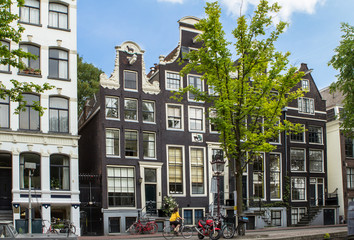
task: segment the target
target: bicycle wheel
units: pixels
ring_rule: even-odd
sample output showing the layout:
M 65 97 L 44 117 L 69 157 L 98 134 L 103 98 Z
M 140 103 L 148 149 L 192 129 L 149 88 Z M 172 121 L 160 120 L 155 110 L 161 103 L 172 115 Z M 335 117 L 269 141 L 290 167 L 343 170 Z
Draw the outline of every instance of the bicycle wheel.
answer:
M 230 223 L 228 223 L 223 226 L 222 231 L 223 238 L 229 239 L 234 237 L 235 231 L 234 224 Z
M 193 234 L 193 229 L 192 227 L 184 226 L 183 227 L 181 230 L 182 236 L 185 238 L 191 238 Z
M 170 227 L 172 226 L 166 226 L 163 230 L 163 237 L 166 239 L 172 239 L 175 235 L 174 229 L 172 228 Z
M 139 234 L 142 230 L 141 226 L 137 223 L 133 223 L 130 227 L 129 230 L 130 234 L 134 235 Z
M 245 234 L 245 224 L 240 224 L 238 227 L 238 235 L 240 236 L 244 236 Z
M 154 234 L 158 231 L 158 227 L 156 223 L 148 223 L 147 225 L 148 233 L 153 234 Z
M 71 225 L 70 230 L 71 233 L 74 234 L 76 233 L 76 227 L 73 225 Z

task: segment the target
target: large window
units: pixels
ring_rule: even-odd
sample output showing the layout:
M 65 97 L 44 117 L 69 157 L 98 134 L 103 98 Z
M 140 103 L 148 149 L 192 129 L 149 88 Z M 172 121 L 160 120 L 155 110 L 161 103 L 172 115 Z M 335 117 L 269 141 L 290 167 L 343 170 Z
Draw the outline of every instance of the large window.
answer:
M 280 167 L 280 154 L 276 154 L 272 153 L 269 155 L 270 173 L 270 198 L 273 199 L 279 199 L 281 198 L 280 193 L 281 186 L 280 185 L 281 174 Z
M 138 103 L 136 99 L 125 99 L 124 102 L 124 116 L 125 120 L 128 120 L 137 121 L 138 117 L 138 111 L 137 113 Z
M 134 168 L 114 167 L 107 167 L 108 193 L 108 205 L 111 207 L 135 207 L 135 185 Z
M 205 166 L 204 159 L 204 153 L 203 149 L 199 148 L 191 148 L 191 158 L 190 162 L 191 166 L 191 176 L 192 194 L 203 194 L 205 193 L 204 184 L 204 164 Z
M 120 133 L 118 129 L 106 129 L 106 155 L 111 156 L 119 156 L 120 154 L 120 148 L 119 133 Z
M 281 219 L 282 213 L 282 211 L 274 210 L 272 210 L 271 213 L 271 222 L 273 226 L 281 226 L 282 218 Z
M 8 64 L 0 64 L 0 71 L 4 71 L 6 72 L 10 71 L 10 65 Z M 0 40 L 0 44 L 1 42 L 0 48 L 3 48 L 5 46 L 9 51 L 10 47 L 10 43 L 9 42 Z M 0 62 L 3 58 L 4 60 L 4 57 L 0 57 Z
M 56 3 L 49 3 L 49 26 L 52 27 L 64 29 L 68 29 L 68 7 L 62 4 Z
M 262 154 L 258 156 L 256 156 L 254 157 L 253 164 L 253 192 L 255 200 L 259 200 L 264 198 L 264 155 Z
M 313 114 L 314 114 L 315 107 L 314 104 L 314 99 L 306 98 L 298 98 L 298 108 L 300 113 Z
M 345 140 L 345 153 L 346 157 L 354 158 L 354 139 L 346 137 Z
M 156 158 L 156 137 L 155 133 L 149 132 L 143 132 L 143 153 L 144 157 L 149 158 Z
M 183 124 L 182 115 L 183 117 L 182 110 L 182 106 L 180 105 L 168 105 L 167 108 L 168 127 L 168 129 L 181 129 L 183 128 Z
M 198 76 L 188 76 L 189 85 L 201 91 L 203 91 L 203 87 L 201 78 Z M 194 100 L 196 96 L 193 93 L 189 92 L 188 94 L 188 98 L 192 100 Z
M 291 178 L 291 190 L 292 200 L 306 200 L 306 179 L 303 177 L 293 177 L 295 178 Z
M 311 172 L 322 172 L 323 170 L 323 152 L 322 150 L 318 150 L 310 149 L 309 152 L 309 168 Z
M 55 132 L 62 132 L 67 133 L 69 130 L 69 113 L 68 108 L 69 108 L 68 104 L 69 102 L 67 99 L 59 97 L 50 97 L 50 104 L 49 108 L 50 114 L 50 118 L 49 125 L 50 131 Z
M 49 77 L 53 78 L 68 79 L 68 60 L 69 62 L 68 56 L 68 52 L 63 50 L 55 49 L 50 49 L 49 52 Z
M 31 178 L 31 187 L 35 189 L 41 189 L 41 181 L 40 156 L 36 154 L 32 153 L 22 153 L 20 156 L 20 188 L 23 189 L 28 189 L 29 185 L 29 169 L 25 169 L 25 163 L 27 162 L 36 164 L 36 168 L 35 170 L 31 170 L 32 177 Z
M 203 131 L 204 129 L 204 117 L 203 108 L 191 107 L 189 109 L 189 130 L 192 131 Z
M 291 148 L 290 151 L 290 157 L 291 167 L 291 171 L 305 171 L 305 149 L 299 149 Z
M 6 98 L 2 99 L 4 98 L 0 98 L 0 128 L 9 128 L 9 117 L 10 119 L 9 108 L 10 104 L 9 97 L 5 95 L 4 97 Z
M 38 0 L 25 0 L 24 6 L 20 8 L 20 21 L 24 23 L 36 24 L 40 24 L 40 1 Z
M 309 143 L 315 143 L 322 144 L 323 142 L 322 137 L 323 139 L 322 128 L 323 127 L 313 126 L 309 126 L 308 129 L 309 139 Z
M 178 73 L 168 72 L 166 74 L 166 89 L 174 90 L 178 90 L 181 86 L 181 78 L 179 74 Z
M 127 89 L 133 90 L 137 90 L 137 72 L 129 71 L 124 71 L 124 88 Z
M 142 112 L 143 122 L 147 122 L 154 123 L 155 121 L 155 102 L 147 101 L 142 101 Z
M 204 210 L 202 209 L 183 209 L 183 213 L 184 223 L 186 225 L 196 225 L 200 219 L 203 219 L 204 215 Z
M 306 212 L 306 208 L 291 208 L 291 224 L 294 225 L 298 223 L 305 214 Z
M 34 71 L 33 72 L 32 70 L 40 69 L 40 48 L 36 46 L 32 45 L 24 44 L 20 44 L 20 48 L 25 52 L 30 53 L 38 57 L 36 59 L 30 58 L 22 58 L 21 60 L 25 65 L 26 67 L 30 68 L 33 73 Z
M 303 124 L 304 131 L 299 133 L 291 133 L 290 136 L 290 141 L 293 142 L 301 142 L 301 143 L 305 142 L 305 127 Z
M 129 130 L 125 131 L 125 156 L 132 157 L 138 157 L 138 132 L 136 131 L 132 131 Z
M 168 147 L 168 164 L 169 170 L 168 168 L 169 174 L 168 172 L 169 178 L 169 193 L 172 194 L 183 194 L 183 166 L 182 151 L 183 153 L 182 147 Z
M 106 97 L 105 100 L 105 113 L 107 118 L 119 118 L 119 98 L 117 97 Z
M 40 130 L 40 116 L 39 112 L 31 108 L 37 103 L 38 104 L 39 104 L 40 98 L 39 96 L 31 94 L 23 94 L 23 98 L 22 102 L 26 103 L 25 104 L 25 108 L 24 109 L 20 111 L 19 117 L 20 123 L 20 129 L 25 130 Z
M 354 168 L 347 168 L 347 188 L 352 189 L 354 189 Z
M 51 155 L 50 158 L 50 186 L 52 190 L 69 190 L 70 188 L 70 172 L 69 157 L 61 155 Z

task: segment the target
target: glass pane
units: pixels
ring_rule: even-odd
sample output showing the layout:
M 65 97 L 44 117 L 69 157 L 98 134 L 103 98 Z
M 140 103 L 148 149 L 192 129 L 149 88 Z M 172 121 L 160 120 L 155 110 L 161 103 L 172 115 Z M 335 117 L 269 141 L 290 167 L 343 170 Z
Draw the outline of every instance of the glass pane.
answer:
M 58 125 L 59 119 L 58 114 L 58 110 L 50 110 L 50 131 L 57 132 L 59 131 L 59 123 Z
M 39 130 L 39 112 L 33 109 L 30 109 L 30 129 L 33 130 Z
M 0 104 L 0 128 L 8 128 L 9 126 L 9 105 L 4 104 Z
M 56 97 L 51 97 L 50 100 L 50 108 L 69 109 L 68 108 L 68 100 L 64 98 Z
M 60 111 L 59 114 L 60 128 L 60 132 L 68 132 L 68 111 Z
M 49 59 L 49 76 L 52 77 L 59 77 L 59 65 L 58 60 Z
M 66 61 L 59 61 L 59 78 L 67 79 L 68 77 L 68 62 Z

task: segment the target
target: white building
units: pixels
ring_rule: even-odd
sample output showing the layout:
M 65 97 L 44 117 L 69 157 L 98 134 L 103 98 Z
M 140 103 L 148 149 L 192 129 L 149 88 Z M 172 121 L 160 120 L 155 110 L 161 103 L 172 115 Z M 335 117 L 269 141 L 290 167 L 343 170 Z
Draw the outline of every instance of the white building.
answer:
M 12 219 L 17 228 L 22 228 L 27 215 L 26 210 L 29 205 L 28 170 L 24 168 L 26 162 L 37 163 L 32 179 L 32 198 L 33 216 L 37 221 L 48 220 L 47 225 L 52 218 L 57 218 L 69 220 L 76 226 L 76 233 L 80 233 L 80 221 L 78 169 L 77 97 L 77 0 L 25 0 L 25 6 L 19 9 L 15 3 L 10 10 L 14 13 L 18 13 L 20 17 L 19 21 L 25 29 L 20 44 L 3 39 L 2 43 L 8 45 L 11 50 L 21 48 L 38 56 L 36 60 L 24 60 L 29 69 L 20 71 L 15 67 L 0 65 L 0 82 L 11 88 L 10 80 L 15 79 L 22 82 L 31 82 L 42 85 L 46 82 L 56 87 L 42 94 L 25 93 L 24 98 L 27 102 L 27 111 L 14 115 L 14 111 L 18 104 L 8 99 L 0 99 L 0 211 L 0 215 L 4 218 L 12 215 Z M 38 101 L 46 109 L 41 117 L 38 112 L 30 108 L 34 101 Z

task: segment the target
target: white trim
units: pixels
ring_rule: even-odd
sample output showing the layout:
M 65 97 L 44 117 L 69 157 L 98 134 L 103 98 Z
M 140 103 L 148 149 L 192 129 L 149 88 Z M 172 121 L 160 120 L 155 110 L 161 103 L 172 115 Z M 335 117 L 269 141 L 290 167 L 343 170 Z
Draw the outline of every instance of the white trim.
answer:
M 291 140 L 291 134 L 293 133 L 290 133 L 289 139 L 291 143 L 306 143 L 306 136 L 305 132 L 306 134 L 306 129 L 305 124 L 297 123 L 294 124 L 301 124 L 304 130 L 302 133 L 303 135 L 303 141 L 301 142 L 302 141 L 297 141 Z
M 205 212 L 206 212 L 205 208 L 201 207 L 200 208 L 196 207 L 184 207 L 186 208 L 181 208 L 182 214 L 181 214 L 183 218 L 185 218 L 184 214 L 184 210 L 192 210 L 192 225 L 187 225 L 190 226 L 195 226 L 199 223 L 197 222 L 195 222 L 195 210 L 202 210 L 203 212 L 203 217 L 205 216 Z
M 259 152 L 257 153 L 261 155 L 256 155 L 258 158 L 258 156 L 262 156 L 263 164 L 263 194 L 263 198 L 259 199 L 252 199 L 255 201 L 260 201 L 258 200 L 265 201 L 266 199 L 266 195 L 267 191 L 266 184 L 266 173 L 267 171 L 265 161 L 265 152 Z M 252 175 L 253 183 L 252 181 L 253 197 L 255 193 L 254 183 L 255 184 L 254 178 L 255 172 L 254 174 L 254 170 L 252 170 Z M 253 160 L 252 162 L 254 162 Z
M 174 91 L 178 91 L 180 87 L 181 89 L 183 86 L 183 77 L 179 74 L 181 73 L 173 71 L 165 70 L 165 90 Z M 180 84 L 178 89 L 170 88 L 168 88 L 167 79 L 167 75 L 168 73 L 177 74 L 179 75 L 180 79 Z
M 123 87 L 125 91 L 136 92 L 138 92 L 138 73 L 137 71 L 127 70 L 123 70 Z M 125 85 L 125 72 L 130 72 L 135 73 L 136 79 L 136 89 L 126 88 Z
M 304 173 L 307 172 L 306 163 L 307 163 L 306 158 L 306 148 L 302 147 L 290 147 L 289 154 L 290 170 L 290 172 L 300 173 Z M 303 150 L 304 150 L 304 169 L 303 171 L 293 170 L 291 168 L 291 151 L 292 149 Z
M 328 113 L 324 111 L 320 111 L 316 110 L 313 112 L 321 114 L 326 114 Z M 295 107 L 289 107 L 288 105 L 287 109 L 291 110 L 295 110 L 298 111 L 299 109 Z M 305 114 L 304 112 L 303 114 Z M 313 113 L 312 115 L 314 115 Z M 287 116 L 288 118 L 288 115 Z
M 319 121 L 323 122 L 327 122 L 327 120 L 325 119 L 320 119 L 310 118 L 298 116 L 287 115 L 287 118 L 293 118 L 306 120 Z
M 206 160 L 206 149 L 205 147 L 195 146 L 189 146 L 189 175 L 190 183 L 189 181 L 190 189 L 190 196 L 193 197 L 206 197 L 207 195 L 207 183 Z M 191 150 L 194 149 L 202 149 L 203 151 L 203 171 L 204 175 L 203 177 L 204 193 L 202 194 L 193 194 L 192 191 L 192 182 L 191 157 Z
M 184 106 L 182 104 L 166 103 L 166 128 L 167 130 L 180 131 L 184 131 L 184 108 L 183 110 Z M 168 107 L 171 106 L 176 106 L 180 107 L 181 111 L 181 128 L 169 128 L 168 123 L 168 116 L 169 118 L 168 111 Z
M 195 106 L 189 105 L 188 108 L 188 131 L 191 132 L 205 133 L 205 108 L 200 106 Z M 191 108 L 197 109 L 201 109 L 202 111 L 202 130 L 191 130 L 191 126 L 190 121 L 191 120 L 190 115 L 191 115 L 190 112 Z
M 139 159 L 139 131 L 134 129 L 124 129 L 123 133 L 124 139 L 124 157 L 128 159 Z M 126 142 L 125 133 L 128 132 L 136 132 L 137 136 L 137 156 L 126 156 L 125 151 L 126 153 Z
M 143 118 L 143 123 L 151 124 L 155 124 L 156 122 L 156 105 L 155 101 L 151 100 L 142 100 L 142 106 L 144 102 L 153 103 L 154 109 L 154 120 L 153 122 L 149 121 L 144 121 L 144 120 Z M 143 105 L 142 107 L 142 117 L 143 115 Z
M 283 197 L 283 190 L 282 192 L 283 183 L 282 178 L 283 180 L 282 167 L 282 154 L 279 152 L 270 152 L 269 154 L 269 158 L 271 154 L 278 155 L 279 157 L 279 170 L 280 170 L 279 174 L 280 174 L 279 178 L 280 190 L 279 188 L 280 192 L 280 198 L 271 198 L 271 194 L 270 196 L 270 200 L 273 201 L 282 201 Z M 270 166 L 269 169 L 269 173 L 270 175 L 271 168 Z
M 291 202 L 306 202 L 307 200 L 307 177 L 305 176 L 292 176 L 290 179 L 290 188 Z M 304 195 L 304 199 L 298 200 L 294 200 L 292 194 L 293 190 L 292 192 L 292 179 L 296 179 L 294 178 L 301 178 L 305 180 L 304 183 L 304 188 L 305 190 Z
M 191 86 L 190 85 L 189 77 L 195 77 L 199 78 L 199 80 L 201 83 L 201 87 L 200 91 L 202 91 L 203 93 L 204 89 L 204 80 L 202 80 L 202 76 L 201 75 L 191 74 L 187 74 L 187 86 Z M 198 101 L 191 98 L 190 97 L 190 93 L 188 90 L 187 97 L 188 101 L 191 102 L 203 103 L 205 101 Z
M 129 122 L 138 122 L 139 118 L 139 114 L 138 99 L 134 98 L 125 98 L 124 100 L 123 107 L 124 121 Z M 125 116 L 125 101 L 128 100 L 132 100 L 136 101 L 136 120 L 126 119 Z
M 309 148 L 309 160 L 308 158 L 309 164 L 309 172 L 312 173 L 324 173 L 324 153 L 323 149 L 317 149 Z M 322 153 L 321 156 L 322 167 L 322 171 L 314 171 L 312 170 L 311 172 L 310 166 L 311 168 L 310 163 L 311 163 L 310 158 L 310 152 L 313 151 L 320 151 Z
M 182 145 L 173 145 L 167 144 L 166 147 L 166 161 L 167 159 L 166 166 L 167 172 L 166 176 L 167 184 L 167 194 L 168 196 L 179 197 L 185 197 L 186 195 L 186 180 L 185 161 L 185 147 Z M 176 194 L 170 193 L 169 184 L 169 161 L 168 157 L 169 155 L 169 151 L 168 151 L 170 147 L 172 147 L 181 148 L 182 152 L 181 154 L 182 158 L 182 175 L 183 173 L 182 180 L 182 185 L 183 193 L 181 194 Z
M 156 132 L 150 131 L 143 131 L 143 145 L 144 143 L 144 133 L 153 134 L 154 136 L 154 157 L 145 157 L 144 154 L 144 147 L 143 150 L 143 158 L 145 159 L 156 160 L 157 158 L 157 152 L 156 148 L 157 144 L 156 137 Z
M 121 156 L 121 144 L 120 146 L 121 140 L 120 129 L 118 128 L 106 128 L 105 131 L 105 156 L 109 158 L 111 157 L 116 158 L 120 158 Z M 119 150 L 118 155 L 113 155 L 107 154 L 107 130 L 111 130 L 118 131 L 118 140 Z
M 211 111 L 212 113 L 214 110 L 216 115 L 216 110 L 213 108 L 209 108 L 208 111 L 208 119 L 209 133 L 212 134 L 219 134 L 219 132 L 217 131 L 212 131 L 211 127 L 212 125 L 210 119 L 211 117 L 212 119 L 211 115 Z

